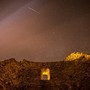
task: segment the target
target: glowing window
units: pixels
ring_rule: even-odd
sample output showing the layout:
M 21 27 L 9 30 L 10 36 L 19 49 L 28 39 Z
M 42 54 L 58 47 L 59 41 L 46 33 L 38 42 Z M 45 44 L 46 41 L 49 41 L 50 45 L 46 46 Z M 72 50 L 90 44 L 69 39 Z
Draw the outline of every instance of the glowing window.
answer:
M 48 68 L 42 68 L 41 71 L 41 80 L 50 80 L 50 69 Z

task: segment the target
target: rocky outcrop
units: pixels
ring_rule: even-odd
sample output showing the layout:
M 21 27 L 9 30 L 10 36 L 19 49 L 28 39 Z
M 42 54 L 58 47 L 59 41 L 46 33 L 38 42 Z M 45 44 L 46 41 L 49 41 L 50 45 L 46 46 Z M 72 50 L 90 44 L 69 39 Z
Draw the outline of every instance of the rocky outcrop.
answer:
M 0 62 L 0 77 L 1 79 L 0 84 L 0 88 L 3 90 L 90 90 L 90 60 L 88 60 L 88 61 L 84 59 L 84 60 L 85 61 L 81 60 L 77 59 L 77 60 L 70 61 L 66 61 L 50 62 L 44 62 L 46 63 L 38 62 L 33 62 L 25 60 L 19 62 L 12 58 L 12 59 L 5 60 Z M 43 68 L 49 68 L 50 70 L 50 80 L 41 80 L 41 69 Z M 84 58 L 81 58 L 79 59 L 83 59 Z
M 80 60 L 84 60 L 84 58 L 86 62 L 86 60 L 90 60 L 90 55 L 85 53 L 78 52 L 74 52 L 72 53 L 65 58 L 65 61 L 69 61 L 78 60 L 76 59 Z
M 6 84 L 0 79 L 0 90 L 8 90 L 8 88 Z

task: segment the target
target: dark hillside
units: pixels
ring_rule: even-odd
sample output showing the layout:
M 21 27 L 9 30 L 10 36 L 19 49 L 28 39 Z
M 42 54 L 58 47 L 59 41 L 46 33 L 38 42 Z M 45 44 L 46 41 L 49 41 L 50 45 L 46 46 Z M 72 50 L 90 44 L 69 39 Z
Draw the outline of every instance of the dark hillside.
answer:
M 19 62 L 12 58 L 12 59 L 7 60 L 3 61 L 0 62 L 0 90 L 90 90 L 90 60 L 86 61 L 88 60 L 80 61 L 82 60 L 68 61 L 52 62 L 41 63 L 39 62 L 32 62 L 25 60 Z M 41 80 L 41 69 L 43 68 L 49 68 L 50 70 L 50 80 Z

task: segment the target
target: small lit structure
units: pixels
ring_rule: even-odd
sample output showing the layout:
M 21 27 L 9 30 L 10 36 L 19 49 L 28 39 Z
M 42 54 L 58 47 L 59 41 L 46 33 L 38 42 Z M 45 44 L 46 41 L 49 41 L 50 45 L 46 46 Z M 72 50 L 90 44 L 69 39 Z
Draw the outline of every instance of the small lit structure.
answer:
M 41 71 L 41 80 L 50 80 L 50 69 L 48 68 L 42 68 Z

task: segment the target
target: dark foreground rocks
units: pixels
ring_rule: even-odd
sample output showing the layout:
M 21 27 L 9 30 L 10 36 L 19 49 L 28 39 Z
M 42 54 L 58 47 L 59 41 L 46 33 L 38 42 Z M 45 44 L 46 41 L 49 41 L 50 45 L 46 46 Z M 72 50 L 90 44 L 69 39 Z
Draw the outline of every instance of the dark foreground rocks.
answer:
M 13 59 L 5 60 L 0 62 L 0 90 L 90 90 L 90 60 L 86 61 L 79 60 L 71 61 L 67 61 L 51 62 L 47 62 L 43 63 L 39 62 L 33 62 L 25 60 L 19 62 L 12 58 Z M 49 68 L 50 70 L 50 80 L 41 80 L 41 69 L 43 68 Z

